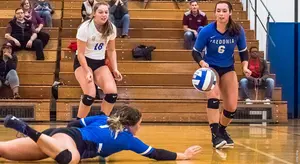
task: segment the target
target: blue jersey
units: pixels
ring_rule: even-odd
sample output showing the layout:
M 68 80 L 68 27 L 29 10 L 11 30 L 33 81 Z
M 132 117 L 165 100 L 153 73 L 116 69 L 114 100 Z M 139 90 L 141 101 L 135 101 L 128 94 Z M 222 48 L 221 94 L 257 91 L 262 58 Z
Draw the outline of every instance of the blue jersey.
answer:
M 109 128 L 107 124 L 107 118 L 109 118 L 105 115 L 99 115 L 101 116 L 97 116 L 87 117 L 81 120 L 81 124 L 85 127 L 81 128 L 78 128 L 80 131 L 82 135 L 83 140 L 95 143 L 97 146 L 95 152 L 102 157 L 106 157 L 117 152 L 124 150 L 130 150 L 136 153 L 143 155 L 148 155 L 155 149 L 150 146 L 147 145 L 137 138 L 133 136 L 133 135 L 128 129 L 124 129 L 124 131 L 122 132 L 116 133 Z
M 214 65 L 220 67 L 229 67 L 233 65 L 234 63 L 234 50 L 236 46 L 237 45 L 239 52 L 247 51 L 247 47 L 245 33 L 243 28 L 241 26 L 241 30 L 239 35 L 234 37 L 229 36 L 228 31 L 223 34 L 217 31 L 216 22 L 212 22 L 203 28 L 198 35 L 198 36 L 193 49 L 196 51 L 201 52 L 205 48 L 206 48 L 205 53 L 203 60 L 210 65 Z

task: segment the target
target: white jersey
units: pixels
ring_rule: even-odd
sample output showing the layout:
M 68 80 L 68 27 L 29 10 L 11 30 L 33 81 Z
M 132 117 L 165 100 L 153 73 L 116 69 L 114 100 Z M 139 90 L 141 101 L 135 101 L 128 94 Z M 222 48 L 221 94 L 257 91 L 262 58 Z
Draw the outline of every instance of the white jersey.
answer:
M 111 35 L 110 34 L 106 40 L 102 38 L 102 34 L 96 29 L 94 22 L 94 20 L 90 21 L 87 21 L 83 23 L 82 23 L 77 32 L 76 38 L 82 41 L 87 43 L 84 55 L 89 58 L 92 59 L 97 60 L 101 60 L 105 59 L 105 57 L 106 47 L 109 40 L 114 40 L 116 37 L 116 28 L 112 23 L 113 27 L 113 32 Z

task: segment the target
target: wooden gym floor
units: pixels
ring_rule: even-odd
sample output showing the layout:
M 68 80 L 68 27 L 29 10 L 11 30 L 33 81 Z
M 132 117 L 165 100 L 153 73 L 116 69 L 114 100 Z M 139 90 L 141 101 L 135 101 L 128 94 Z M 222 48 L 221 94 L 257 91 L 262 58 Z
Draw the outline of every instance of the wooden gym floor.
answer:
M 82 163 L 89 163 L 93 164 L 100 163 L 113 164 L 117 163 L 126 164 L 150 164 L 154 163 L 173 164 L 217 164 L 221 163 L 232 164 L 244 164 L 248 163 L 255 164 L 289 164 L 298 163 L 299 159 L 299 154 L 300 144 L 298 143 L 300 139 L 300 120 L 294 120 L 285 125 L 269 125 L 265 126 L 259 125 L 239 125 L 235 124 L 227 129 L 236 143 L 235 148 L 231 149 L 216 150 L 211 147 L 211 135 L 208 126 L 205 124 L 150 124 L 144 124 L 138 134 L 138 137 L 151 146 L 158 148 L 164 148 L 169 150 L 182 152 L 188 147 L 192 145 L 201 145 L 204 150 L 190 161 L 166 161 L 160 162 L 154 161 L 131 152 L 123 152 L 113 155 L 106 159 L 106 162 L 97 158 L 82 161 Z M 0 127 L 0 140 L 3 141 L 13 139 L 16 137 L 16 132 L 10 129 L 5 129 L 2 124 Z M 50 124 L 35 124 L 32 126 L 38 130 L 42 130 L 51 127 L 59 127 L 64 126 L 64 124 L 52 123 Z M 45 160 L 33 162 L 17 162 L 20 163 L 55 163 L 50 159 L 45 159 Z M 11 161 L 7 161 L 0 158 L 0 163 L 18 163 Z

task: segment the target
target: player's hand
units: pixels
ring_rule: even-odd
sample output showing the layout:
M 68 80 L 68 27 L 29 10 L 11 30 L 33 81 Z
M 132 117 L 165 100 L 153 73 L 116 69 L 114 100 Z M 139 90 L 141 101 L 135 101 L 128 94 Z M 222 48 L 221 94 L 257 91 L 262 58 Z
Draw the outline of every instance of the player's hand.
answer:
M 203 149 L 199 146 L 193 146 L 189 147 L 189 148 L 185 150 L 184 154 L 186 159 L 190 159 L 195 155 L 201 152 L 202 150 Z
M 202 68 L 209 68 L 209 64 L 207 63 L 203 60 L 202 59 L 199 63 Z
M 86 75 L 86 78 L 88 82 L 92 82 L 93 78 L 93 75 L 89 70 Z
M 114 70 L 113 72 L 115 79 L 115 80 L 120 81 L 122 80 L 122 75 L 118 70 Z
M 247 68 L 243 68 L 243 72 L 247 78 L 248 77 L 251 76 L 252 72 Z

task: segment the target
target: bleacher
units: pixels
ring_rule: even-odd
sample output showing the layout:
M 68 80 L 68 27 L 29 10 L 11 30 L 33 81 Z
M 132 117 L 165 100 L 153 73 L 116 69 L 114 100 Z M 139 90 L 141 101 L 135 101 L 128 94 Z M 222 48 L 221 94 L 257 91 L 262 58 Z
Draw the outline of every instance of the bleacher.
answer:
M 116 43 L 119 71 L 123 74 L 124 80 L 117 83 L 119 96 L 117 104 L 127 104 L 139 108 L 143 113 L 143 120 L 147 122 L 206 122 L 206 101 L 205 96 L 194 89 L 191 82 L 192 74 L 199 66 L 192 60 L 191 51 L 183 49 L 183 39 L 182 20 L 183 14 L 188 8 L 188 2 L 178 3 L 179 9 L 173 1 L 150 1 L 145 10 L 144 3 L 139 1 L 129 1 L 130 22 L 129 39 L 117 38 Z M 0 108 L 4 109 L 14 107 L 30 106 L 34 111 L 32 120 L 41 121 L 50 120 L 51 86 L 55 79 L 55 72 L 64 85 L 58 88 L 58 99 L 56 103 L 56 121 L 67 121 L 75 117 L 82 92 L 74 76 L 73 67 L 74 52 L 71 52 L 68 46 L 72 41 L 76 41 L 75 37 L 77 28 L 81 21 L 80 11 L 82 0 L 50 0 L 56 12 L 53 16 L 53 28 L 45 28 L 50 34 L 51 38 L 45 49 L 45 61 L 35 61 L 34 52 L 22 51 L 17 53 L 19 58 L 18 69 L 21 85 L 20 90 L 21 100 L 5 99 L 0 100 Z M 248 111 L 266 111 L 268 116 L 262 119 L 274 123 L 287 123 L 287 104 L 282 99 L 280 87 L 276 87 L 273 93 L 273 100 L 270 106 L 261 103 L 245 106 L 243 101 L 239 101 L 239 106 L 241 113 L 237 114 L 242 118 L 235 121 L 251 121 Z M 247 19 L 247 13 L 242 10 L 242 4 L 238 1 L 232 0 L 234 8 L 233 18 L 245 28 L 248 48 L 259 44 L 255 37 L 255 32 L 250 29 L 250 23 Z M 5 27 L 14 14 L 14 9 L 21 3 L 17 1 L 0 0 L 4 2 L 0 7 L 1 12 L 0 19 L 0 43 L 3 42 Z M 140 44 L 151 45 L 157 48 L 152 54 L 152 61 L 134 60 L 131 55 L 131 49 Z M 206 13 L 210 22 L 214 20 L 214 12 L 215 2 L 206 1 L 200 3 L 200 9 Z M 235 51 L 236 62 L 235 67 L 239 79 L 243 76 L 237 51 Z M 264 99 L 264 90 L 259 90 L 258 99 Z M 100 101 L 96 102 L 93 110 L 99 110 Z M 1 89 L 0 98 L 8 91 Z M 250 96 L 255 97 L 255 93 L 253 89 Z M 59 68 L 59 73 L 55 71 Z

